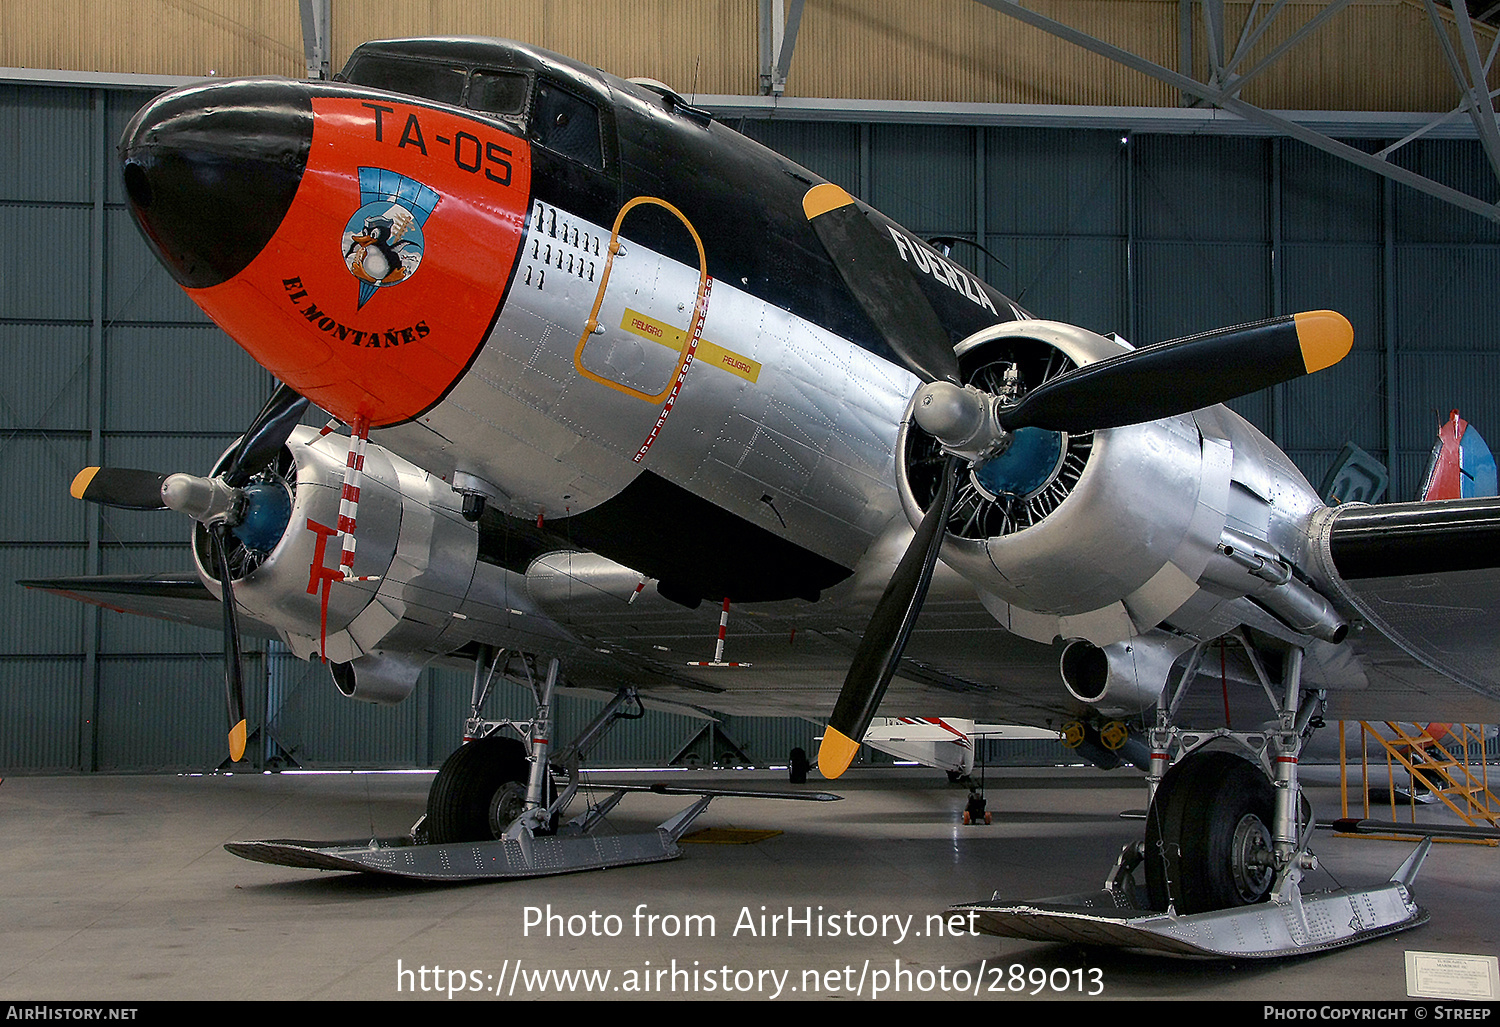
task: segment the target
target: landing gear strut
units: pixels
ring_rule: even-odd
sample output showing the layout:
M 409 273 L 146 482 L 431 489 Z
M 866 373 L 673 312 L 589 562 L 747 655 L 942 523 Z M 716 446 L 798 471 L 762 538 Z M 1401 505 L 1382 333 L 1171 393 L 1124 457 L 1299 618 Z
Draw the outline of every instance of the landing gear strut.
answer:
M 1259 653 L 1242 632 L 1232 638 L 1242 646 L 1277 716 L 1274 728 L 1264 732 L 1183 731 L 1172 724 L 1206 644 L 1195 649 L 1169 701 L 1158 707 L 1158 725 L 1150 734 L 1149 806 L 1145 841 L 1125 846 L 1102 891 L 1011 905 L 994 902 L 959 905 L 952 911 L 973 912 L 981 930 L 1001 936 L 1124 946 L 1172 953 L 1246 958 L 1276 958 L 1344 946 L 1425 923 L 1428 915 L 1410 898 L 1410 889 L 1431 843 L 1426 839 L 1384 886 L 1306 894 L 1300 888 L 1303 873 L 1318 866 L 1308 847 L 1313 820 L 1297 781 L 1298 757 L 1304 742 L 1321 723 L 1322 694 L 1302 689 L 1302 649 L 1294 647 L 1284 653 L 1279 691 L 1264 670 Z M 1144 903 L 1133 874 L 1144 863 L 1146 882 Z
M 1181 755 L 1163 775 L 1160 760 L 1153 758 L 1145 853 L 1147 888 L 1152 908 L 1186 914 L 1252 905 L 1270 898 L 1274 889 L 1295 889 L 1303 870 L 1315 868 L 1317 859 L 1307 852 L 1312 819 L 1296 777 L 1301 746 L 1319 726 L 1322 694 L 1301 691 L 1302 649 L 1292 648 L 1284 656 L 1281 695 L 1275 691 L 1254 648 L 1241 636 L 1237 637 L 1277 714 L 1276 729 L 1268 733 L 1217 731 L 1206 735 L 1176 730 L 1170 723 L 1194 668 L 1191 662 L 1172 704 L 1159 710 L 1152 757 L 1179 746 Z
M 832 801 L 840 797 L 823 792 L 793 793 L 648 785 L 615 785 L 610 794 L 567 823 L 561 817 L 580 788 L 582 760 L 615 722 L 645 715 L 634 688 L 621 689 L 571 744 L 555 752 L 551 746 L 553 694 L 559 679 L 559 663 L 553 659 L 541 676 L 535 658 L 486 647 L 477 655 L 471 716 L 465 726 L 465 743 L 444 762 L 429 791 L 427 811 L 406 837 L 331 843 L 284 840 L 228 842 L 228 851 L 254 861 L 293 867 L 357 871 L 439 881 L 532 877 L 669 860 L 682 854 L 677 841 L 717 795 Z M 593 831 L 630 790 L 695 797 L 688 806 L 648 832 L 601 835 Z M 530 686 L 537 705 L 530 721 L 487 721 L 479 712 L 497 675 Z
M 446 760 L 430 788 L 427 813 L 413 829 L 413 837 L 434 844 L 556 835 L 561 817 L 578 790 L 580 766 L 587 753 L 617 721 L 638 719 L 645 714 L 633 689 L 622 689 L 568 747 L 556 753 L 551 746 L 553 698 L 559 675 L 559 661 L 552 659 L 540 681 L 532 659 L 520 655 L 520 674 L 534 695 L 536 709 L 530 721 L 488 721 L 480 714 L 498 673 L 507 671 L 510 653 L 485 648 L 476 660 L 471 714 L 465 725 L 465 743 Z M 603 814 L 593 814 L 573 826 L 575 835 Z M 556 786 L 560 775 L 566 778 L 565 788 Z
M 430 788 L 426 815 L 413 830 L 413 836 L 432 844 L 516 837 L 523 830 L 545 835 L 555 833 L 562 806 L 549 761 L 553 700 L 559 669 L 558 660 L 551 660 L 544 679 L 538 682 L 532 661 L 521 657 L 521 672 L 535 699 L 535 713 L 531 721 L 486 721 L 480 714 L 498 672 L 505 672 L 508 652 L 485 647 L 476 660 L 470 716 L 465 726 L 465 744 L 447 758 Z

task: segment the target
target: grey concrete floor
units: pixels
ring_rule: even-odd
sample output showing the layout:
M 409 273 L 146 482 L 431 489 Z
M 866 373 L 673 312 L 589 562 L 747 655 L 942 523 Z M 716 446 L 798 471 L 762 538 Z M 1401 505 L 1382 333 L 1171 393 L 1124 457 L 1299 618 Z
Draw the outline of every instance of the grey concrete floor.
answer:
M 863 974 L 866 998 L 876 983 L 906 986 L 900 998 L 974 997 L 1017 1000 L 1016 985 L 1049 975 L 1040 997 L 1228 1000 L 1405 1001 L 1407 951 L 1493 955 L 1500 951 L 1500 849 L 1470 845 L 1436 845 L 1414 890 L 1432 922 L 1402 934 L 1316 957 L 1256 963 L 1198 961 L 981 936 L 935 937 L 926 931 L 928 914 L 996 892 L 1015 900 L 1097 889 L 1123 843 L 1139 836 L 1141 824 L 1118 815 L 1145 802 L 1138 775 L 1080 770 L 990 770 L 987 780 L 992 827 L 963 827 L 958 820 L 967 793 L 932 771 L 856 770 L 839 782 L 817 784 L 846 797 L 830 804 L 740 799 L 717 799 L 695 826 L 780 829 L 783 833 L 753 844 L 688 844 L 675 862 L 517 882 L 442 886 L 253 864 L 224 851 L 225 841 L 256 838 L 342 839 L 403 834 L 423 808 L 430 774 L 7 777 L 0 789 L 0 1001 L 201 999 L 232 1000 L 447 998 L 448 990 L 503 985 L 508 998 L 558 997 L 557 985 L 528 992 L 528 974 L 609 970 L 604 998 L 725 997 L 798 998 L 850 997 Z M 1412 849 L 1407 843 L 1322 836 L 1315 846 L 1325 865 L 1307 884 L 1314 889 L 1383 882 Z M 681 798 L 633 794 L 609 818 L 615 831 L 649 828 L 688 802 Z M 826 936 L 760 932 L 764 913 L 812 912 Z M 698 776 L 723 787 L 786 786 L 783 774 L 725 772 Z M 859 924 L 886 926 L 872 937 L 826 937 L 831 922 Z M 1311 789 L 1318 816 L 1337 816 L 1335 793 Z M 589 997 L 575 981 L 570 997 Z

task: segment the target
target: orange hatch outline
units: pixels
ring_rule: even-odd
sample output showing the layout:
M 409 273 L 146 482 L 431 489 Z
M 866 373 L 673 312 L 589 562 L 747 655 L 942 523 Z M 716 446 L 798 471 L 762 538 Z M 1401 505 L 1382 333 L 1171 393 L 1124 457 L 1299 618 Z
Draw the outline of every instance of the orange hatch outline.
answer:
M 653 403 L 663 401 L 671 394 L 691 356 L 694 342 L 701 331 L 707 310 L 708 278 L 705 251 L 700 235 L 686 216 L 670 202 L 656 197 L 638 196 L 624 204 L 615 219 L 608 248 L 608 255 L 595 300 L 574 354 L 575 367 L 581 376 L 646 402 Z M 699 278 L 694 308 L 694 316 L 685 332 L 676 367 L 668 379 L 667 385 L 659 393 L 651 394 L 593 372 L 584 365 L 582 355 L 587 342 L 592 338 L 599 324 L 598 318 L 612 270 L 613 261 L 620 249 L 619 240 L 623 220 L 631 209 L 646 204 L 660 206 L 672 213 L 687 229 L 697 248 L 699 263 Z

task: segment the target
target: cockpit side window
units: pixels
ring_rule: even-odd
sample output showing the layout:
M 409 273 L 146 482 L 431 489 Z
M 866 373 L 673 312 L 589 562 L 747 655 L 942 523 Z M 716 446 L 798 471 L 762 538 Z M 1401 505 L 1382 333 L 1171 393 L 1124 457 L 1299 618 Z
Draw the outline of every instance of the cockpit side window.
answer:
M 401 59 L 377 54 L 361 56 L 346 73 L 347 79 L 354 83 L 458 106 L 462 98 L 467 74 L 464 68 L 432 62 Z
M 534 141 L 549 149 L 593 168 L 602 169 L 603 159 L 599 111 L 595 105 L 547 81 L 541 81 L 538 86 L 531 122 L 531 136 Z
M 349 82 L 468 109 L 504 120 L 512 131 L 526 132 L 532 141 L 550 151 L 595 170 L 605 170 L 604 114 L 598 103 L 553 81 L 516 68 L 479 68 L 437 60 L 385 54 L 355 52 L 340 77 Z
M 529 92 L 529 79 L 524 73 L 512 71 L 493 71 L 480 69 L 473 72 L 465 104 L 471 109 L 513 118 L 524 114 Z

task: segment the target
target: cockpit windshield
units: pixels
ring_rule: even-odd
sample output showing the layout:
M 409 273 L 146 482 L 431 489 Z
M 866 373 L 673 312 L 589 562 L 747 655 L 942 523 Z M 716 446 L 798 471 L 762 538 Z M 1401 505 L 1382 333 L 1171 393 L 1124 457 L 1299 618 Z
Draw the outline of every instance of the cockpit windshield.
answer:
M 528 95 L 528 79 L 521 72 L 481 70 L 472 72 L 465 105 L 474 110 L 509 116 L 518 116 L 524 113 Z
M 380 55 L 366 55 L 359 58 L 344 74 L 351 82 L 458 106 L 462 98 L 467 76 L 465 69 L 432 62 L 411 60 Z
M 529 92 L 529 80 L 525 73 L 511 70 L 471 69 L 441 62 L 394 57 L 381 54 L 359 55 L 344 72 L 343 77 L 353 83 L 391 91 L 514 119 L 524 116 Z

